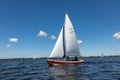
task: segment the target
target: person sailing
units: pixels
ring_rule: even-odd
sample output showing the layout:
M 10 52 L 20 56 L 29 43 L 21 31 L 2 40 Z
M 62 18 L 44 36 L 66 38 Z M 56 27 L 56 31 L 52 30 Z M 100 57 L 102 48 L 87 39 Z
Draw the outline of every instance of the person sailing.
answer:
M 66 56 L 66 61 L 70 61 L 69 56 Z
M 71 61 L 78 61 L 78 59 L 76 55 L 75 58 L 72 60 Z M 66 56 L 66 61 L 70 61 L 69 57 L 70 56 Z
M 73 61 L 78 61 L 78 59 L 76 55 L 75 58 Z

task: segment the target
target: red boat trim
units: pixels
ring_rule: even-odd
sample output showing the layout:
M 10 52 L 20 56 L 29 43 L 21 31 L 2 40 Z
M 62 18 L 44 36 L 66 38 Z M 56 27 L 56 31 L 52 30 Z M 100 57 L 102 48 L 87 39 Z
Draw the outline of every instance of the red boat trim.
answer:
M 72 64 L 80 64 L 84 63 L 84 60 L 76 61 L 62 61 L 52 60 L 48 59 L 47 61 L 49 65 L 59 65 Z

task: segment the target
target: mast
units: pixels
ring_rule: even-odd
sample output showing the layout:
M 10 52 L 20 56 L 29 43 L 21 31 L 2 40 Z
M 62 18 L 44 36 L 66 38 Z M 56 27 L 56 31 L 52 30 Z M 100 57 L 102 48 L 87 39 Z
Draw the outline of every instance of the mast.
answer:
M 64 54 L 63 57 L 64 59 L 66 55 L 65 46 L 66 48 L 65 43 L 65 25 L 63 25 L 63 50 Z
M 63 53 L 64 51 L 63 55 L 64 53 L 63 58 L 67 57 L 66 56 L 66 48 L 65 41 L 66 43 L 65 38 L 65 30 L 66 18 L 67 14 L 65 12 L 65 18 L 63 28 Z

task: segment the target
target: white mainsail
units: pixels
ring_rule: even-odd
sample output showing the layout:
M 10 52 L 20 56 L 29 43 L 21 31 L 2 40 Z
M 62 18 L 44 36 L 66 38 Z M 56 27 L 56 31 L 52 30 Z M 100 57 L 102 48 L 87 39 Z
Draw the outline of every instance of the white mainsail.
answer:
M 56 43 L 50 56 L 48 57 L 63 57 L 64 55 L 67 56 L 80 56 L 79 49 L 77 41 L 75 32 L 73 28 L 73 26 L 67 14 L 66 14 L 65 18 L 65 22 L 63 27 L 62 28 Z
M 66 56 L 80 56 L 79 49 L 77 41 L 75 32 L 72 24 L 67 14 L 66 13 L 65 22 L 65 26 L 64 24 L 65 28 L 65 39 L 66 51 L 65 49 L 66 53 Z

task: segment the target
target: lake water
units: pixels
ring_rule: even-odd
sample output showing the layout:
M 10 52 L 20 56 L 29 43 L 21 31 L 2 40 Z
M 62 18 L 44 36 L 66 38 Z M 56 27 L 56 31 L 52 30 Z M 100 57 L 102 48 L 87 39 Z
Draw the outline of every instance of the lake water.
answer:
M 81 65 L 67 65 L 61 66 L 49 67 L 47 63 L 46 59 L 42 59 L 26 60 L 0 60 L 0 80 L 120 80 L 120 57 L 105 57 L 103 58 L 81 58 L 83 59 L 87 62 L 86 63 Z

